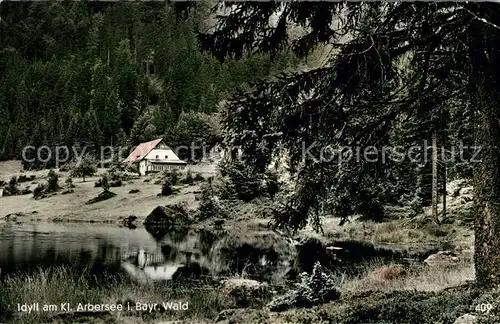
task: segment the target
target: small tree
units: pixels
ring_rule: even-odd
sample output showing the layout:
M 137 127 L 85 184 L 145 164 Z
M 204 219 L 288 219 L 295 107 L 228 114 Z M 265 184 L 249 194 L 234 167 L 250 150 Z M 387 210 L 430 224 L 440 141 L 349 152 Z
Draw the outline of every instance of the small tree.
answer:
M 200 204 L 198 208 L 198 215 L 197 217 L 200 221 L 208 219 L 219 218 L 225 219 L 227 216 L 219 205 L 214 198 L 213 189 L 211 184 L 203 184 L 200 197 Z
M 105 173 L 102 177 L 101 182 L 101 187 L 102 187 L 104 191 L 109 191 L 110 186 L 108 177 Z
M 73 179 L 71 175 L 69 176 L 68 176 L 65 182 L 68 189 L 69 188 L 73 188 L 75 187 L 73 183 Z
M 57 173 L 53 170 L 50 170 L 47 176 L 47 183 L 46 192 L 54 192 L 60 189 L 58 181 L 59 181 L 59 177 Z
M 162 186 L 161 196 L 168 196 L 173 194 L 173 190 L 171 184 L 169 183 L 171 182 L 165 181 Z
M 11 177 L 5 190 L 7 194 L 13 196 L 13 195 L 17 195 L 19 194 L 19 190 L 17 186 L 18 182 L 16 177 L 14 176 L 15 177 Z
M 75 165 L 71 171 L 70 176 L 75 177 L 80 177 L 84 180 L 82 181 L 85 182 L 85 177 L 89 177 L 94 175 L 97 171 L 96 163 L 95 160 L 87 156 L 77 163 Z

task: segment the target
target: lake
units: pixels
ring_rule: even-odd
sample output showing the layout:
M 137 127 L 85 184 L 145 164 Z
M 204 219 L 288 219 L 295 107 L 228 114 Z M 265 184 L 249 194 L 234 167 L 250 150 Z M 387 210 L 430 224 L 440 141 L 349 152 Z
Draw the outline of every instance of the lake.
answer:
M 20 224 L 6 223 L 0 230 L 0 267 L 2 275 L 20 272 L 26 272 L 55 265 L 64 265 L 79 269 L 87 268 L 97 275 L 105 273 L 126 273 L 140 281 L 153 280 L 170 280 L 176 272 L 190 264 L 192 255 L 183 256 L 182 251 L 177 248 L 184 243 L 183 249 L 188 249 L 183 236 L 171 236 L 171 245 L 168 249 L 163 237 L 159 238 L 157 233 L 150 234 L 145 228 L 131 229 L 108 225 L 43 223 L 35 224 Z M 164 254 L 165 250 L 169 250 L 169 255 Z
M 312 243 L 295 244 L 271 231 L 237 233 L 213 232 L 198 230 L 188 230 L 174 231 L 161 228 L 138 228 L 132 229 L 110 225 L 79 223 L 48 223 L 26 224 L 6 223 L 0 229 L 0 263 L 1 275 L 28 272 L 57 265 L 63 265 L 81 270 L 103 280 L 109 275 L 124 274 L 140 282 L 175 280 L 182 277 L 199 278 L 203 276 L 208 279 L 246 273 L 246 276 L 261 280 L 279 281 L 290 275 L 290 270 L 298 265 L 304 270 L 309 270 L 316 261 L 343 272 L 356 270 L 359 266 L 374 259 L 395 260 L 401 261 L 409 255 L 408 251 L 396 252 L 392 249 L 374 246 L 363 242 L 331 242 L 336 246 L 331 249 Z M 431 252 L 425 248 L 422 254 L 416 257 L 420 259 Z

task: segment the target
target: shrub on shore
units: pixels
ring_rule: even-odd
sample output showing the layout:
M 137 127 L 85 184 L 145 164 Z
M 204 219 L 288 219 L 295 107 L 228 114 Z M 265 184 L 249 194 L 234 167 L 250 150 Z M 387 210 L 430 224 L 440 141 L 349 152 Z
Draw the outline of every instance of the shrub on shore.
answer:
M 62 188 L 59 186 L 59 176 L 54 170 L 50 170 L 47 176 L 46 181 L 45 183 L 39 183 L 33 192 L 33 197 L 36 199 L 44 198 L 46 195 L 57 192 L 57 191 Z
M 164 183 L 168 182 L 170 185 L 174 186 L 180 184 L 181 177 L 180 173 L 176 170 L 168 170 L 164 172 L 163 173 L 161 177 L 162 177 L 162 182 Z
M 19 191 L 17 177 L 13 176 L 13 178 L 12 176 L 4 189 L 4 196 L 10 196 L 19 195 L 20 193 L 20 189 Z
M 203 184 L 199 199 L 200 203 L 197 211 L 197 215 L 196 217 L 198 221 L 202 221 L 208 219 L 228 219 L 228 214 L 223 207 L 219 203 L 214 195 L 214 191 L 211 185 L 211 183 Z
M 313 268 L 312 274 L 302 273 L 300 279 L 302 280 L 297 284 L 295 289 L 293 289 L 286 294 L 276 298 L 269 303 L 268 306 L 272 311 L 282 311 L 290 308 L 303 307 L 310 307 L 339 299 L 340 295 L 340 291 L 337 287 L 334 275 L 327 269 L 321 266 L 321 265 L 318 261 Z
M 262 176 L 258 174 L 249 166 L 241 162 L 230 162 L 232 163 L 220 164 L 221 176 L 226 177 L 228 180 L 226 184 L 228 186 L 227 190 L 236 194 L 236 198 L 245 202 L 249 202 L 255 198 L 261 196 L 264 190 L 264 181 Z

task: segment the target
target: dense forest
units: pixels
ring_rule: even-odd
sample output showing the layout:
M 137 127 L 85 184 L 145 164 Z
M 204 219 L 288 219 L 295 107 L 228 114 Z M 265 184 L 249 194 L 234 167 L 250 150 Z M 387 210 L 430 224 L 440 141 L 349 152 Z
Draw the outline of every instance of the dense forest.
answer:
M 5 2 L 0 5 L 0 141 L 0 160 L 20 158 L 24 146 L 87 146 L 98 152 L 99 147 L 107 145 L 133 145 L 158 137 L 165 137 L 171 146 L 186 145 L 196 140 L 202 140 L 213 146 L 217 136 L 217 116 L 218 104 L 229 97 L 235 89 L 296 65 L 297 61 L 288 51 L 273 57 L 269 54 L 246 56 L 241 60 L 228 60 L 221 65 L 211 54 L 200 52 L 197 40 L 197 33 L 209 27 L 211 16 L 206 5 L 199 4 L 195 11 L 184 6 L 161 3 L 78 3 L 71 2 L 31 3 L 15 3 Z

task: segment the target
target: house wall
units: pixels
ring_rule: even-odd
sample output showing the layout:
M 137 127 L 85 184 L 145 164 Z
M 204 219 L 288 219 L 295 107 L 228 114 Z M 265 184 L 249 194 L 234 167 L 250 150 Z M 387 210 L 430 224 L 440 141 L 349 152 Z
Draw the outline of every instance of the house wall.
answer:
M 141 160 L 139 163 L 139 171 L 140 175 L 146 175 L 147 170 L 147 166 L 148 162 L 147 160 Z
M 158 156 L 160 160 L 169 161 L 181 161 L 171 149 L 153 149 L 146 155 L 145 159 L 148 160 L 156 160 L 157 155 Z M 164 157 L 168 156 L 167 157 L 167 158 Z
M 141 176 L 147 175 L 148 173 L 161 172 L 167 170 L 182 170 L 186 168 L 186 164 L 159 164 L 161 163 L 155 164 L 153 163 L 149 160 L 143 160 L 139 162 L 139 172 Z
M 145 175 L 150 172 L 161 172 L 165 170 L 182 170 L 186 168 L 186 164 L 176 163 L 181 161 L 173 151 L 165 145 L 161 143 L 160 148 L 156 148 L 150 151 L 139 163 L 139 171 L 140 175 Z M 172 164 L 155 164 L 154 161 L 168 162 L 172 162 Z

